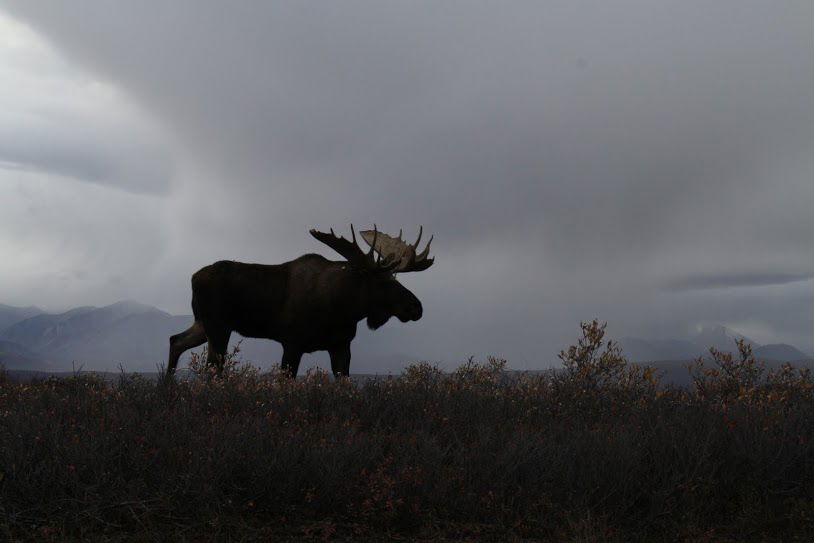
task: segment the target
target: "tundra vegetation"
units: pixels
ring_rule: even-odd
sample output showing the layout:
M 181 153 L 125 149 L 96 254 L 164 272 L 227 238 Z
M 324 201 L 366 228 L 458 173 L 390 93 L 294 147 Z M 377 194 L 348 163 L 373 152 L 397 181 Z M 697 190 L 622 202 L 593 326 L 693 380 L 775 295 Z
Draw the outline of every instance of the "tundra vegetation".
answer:
M 0 378 L 0 538 L 7 540 L 264 541 L 270 540 L 733 541 L 809 541 L 814 539 L 814 385 L 810 373 L 787 366 L 778 371 L 766 372 L 743 343 L 735 356 L 713 350 L 690 367 L 694 383 L 687 390 L 662 387 L 651 370 L 627 363 L 615 343 L 604 338 L 605 327 L 596 321 L 582 323 L 582 338 L 560 354 L 563 371 L 520 375 L 506 372 L 504 360 L 468 361 L 449 374 L 426 362 L 410 366 L 402 375 L 356 382 L 312 370 L 296 381 L 278 370 L 265 374 L 239 363 L 237 352 L 227 356 L 221 376 L 197 357 L 191 365 L 205 377 L 180 381 L 124 375 L 114 384 L 87 375 L 23 384 Z

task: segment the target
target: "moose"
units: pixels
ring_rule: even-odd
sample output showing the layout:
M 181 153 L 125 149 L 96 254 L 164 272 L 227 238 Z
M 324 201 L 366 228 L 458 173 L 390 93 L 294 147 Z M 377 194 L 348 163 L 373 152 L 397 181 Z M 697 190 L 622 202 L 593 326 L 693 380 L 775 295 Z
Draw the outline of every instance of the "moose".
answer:
M 194 323 L 185 331 L 170 337 L 167 376 L 173 375 L 182 352 L 207 342 L 207 363 L 221 374 L 231 332 L 236 332 L 245 337 L 273 339 L 283 345 L 281 370 L 296 378 L 302 354 L 322 350 L 328 351 L 334 376 L 348 376 L 351 356 L 350 345 L 356 334 L 358 322 L 365 319 L 370 330 L 378 329 L 394 316 L 404 323 L 422 318 L 423 310 L 420 300 L 396 279 L 395 273 L 426 271 L 435 261 L 429 257 L 431 238 L 422 252 L 417 253 L 423 230 L 420 226 L 417 242 L 410 244 L 402 239 L 402 232 L 395 238 L 376 229 L 359 232 L 370 248 L 366 253 L 357 243 L 356 234 L 351 223 L 351 239 L 311 229 L 310 234 L 342 256 L 345 261 L 331 261 L 318 254 L 307 254 L 286 263 L 270 265 L 225 261 L 218 261 L 197 271 L 191 278 Z

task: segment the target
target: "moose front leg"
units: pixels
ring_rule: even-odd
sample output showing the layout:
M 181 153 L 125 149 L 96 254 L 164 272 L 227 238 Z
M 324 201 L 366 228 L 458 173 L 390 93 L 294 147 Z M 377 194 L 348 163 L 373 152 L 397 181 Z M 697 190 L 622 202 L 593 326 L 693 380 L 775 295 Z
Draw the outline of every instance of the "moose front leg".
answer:
M 296 378 L 303 353 L 299 350 L 291 347 L 285 347 L 284 345 L 281 366 L 281 370 L 292 378 Z
M 329 350 L 329 353 L 331 361 L 331 365 L 332 371 L 335 377 L 345 376 L 346 378 L 349 374 L 349 366 L 351 357 L 350 344 L 349 343 L 341 347 Z

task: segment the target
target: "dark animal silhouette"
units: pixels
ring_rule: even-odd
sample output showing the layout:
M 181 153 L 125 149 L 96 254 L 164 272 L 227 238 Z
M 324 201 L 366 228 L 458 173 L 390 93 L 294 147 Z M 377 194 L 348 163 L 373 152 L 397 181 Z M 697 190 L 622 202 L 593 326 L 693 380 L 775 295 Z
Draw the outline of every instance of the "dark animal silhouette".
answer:
M 428 258 L 432 237 L 422 253 L 416 254 L 423 228 L 414 244 L 407 244 L 400 235 L 396 238 L 374 230 L 359 232 L 371 249 L 366 253 L 357 245 L 355 233 L 351 224 L 352 241 L 336 236 L 332 230 L 328 233 L 311 230 L 312 235 L 344 257 L 346 261 L 331 261 L 317 254 L 307 254 L 289 262 L 277 265 L 252 264 L 230 261 L 220 261 L 199 270 L 192 277 L 192 308 L 195 321 L 189 329 L 170 338 L 167 374 L 173 375 L 182 352 L 208 342 L 207 363 L 221 372 L 231 332 L 237 332 L 245 337 L 269 338 L 283 345 L 282 370 L 296 377 L 302 354 L 320 350 L 328 350 L 334 375 L 348 375 L 351 356 L 350 345 L 355 336 L 358 322 L 365 318 L 370 329 L 377 329 L 394 316 L 403 322 L 419 320 L 423 312 L 422 304 L 415 295 L 396 280 L 395 273 L 425 270 L 433 264 L 434 258 Z

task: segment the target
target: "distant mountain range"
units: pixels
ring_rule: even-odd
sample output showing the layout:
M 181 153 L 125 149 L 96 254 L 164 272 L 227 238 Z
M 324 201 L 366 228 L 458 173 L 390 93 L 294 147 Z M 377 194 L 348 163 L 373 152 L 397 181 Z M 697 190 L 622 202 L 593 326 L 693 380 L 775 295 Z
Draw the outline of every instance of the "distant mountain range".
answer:
M 174 316 L 153 307 L 130 301 L 125 301 L 102 307 L 78 307 L 62 313 L 52 314 L 33 308 L 18 308 L 0 305 L 0 323 L 6 324 L 0 330 L 0 363 L 10 369 L 38 369 L 59 371 L 75 367 L 115 369 L 119 363 L 132 370 L 153 369 L 165 359 L 169 336 L 188 327 L 192 321 L 192 316 Z
M 44 312 L 38 308 L 34 307 L 21 308 L 0 304 L 0 331 L 16 323 L 39 314 Z
M 715 324 L 700 327 L 695 333 L 685 338 L 661 340 L 648 340 L 631 337 L 625 337 L 619 341 L 623 353 L 629 361 L 638 363 L 653 362 L 691 360 L 699 356 L 708 356 L 710 346 L 724 352 L 737 353 L 736 339 L 741 339 L 752 345 L 754 356 L 759 360 L 789 362 L 810 359 L 810 356 L 791 345 L 779 343 L 762 345 L 724 326 Z

